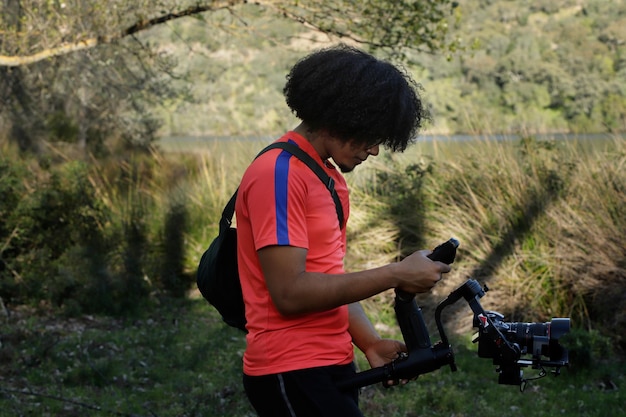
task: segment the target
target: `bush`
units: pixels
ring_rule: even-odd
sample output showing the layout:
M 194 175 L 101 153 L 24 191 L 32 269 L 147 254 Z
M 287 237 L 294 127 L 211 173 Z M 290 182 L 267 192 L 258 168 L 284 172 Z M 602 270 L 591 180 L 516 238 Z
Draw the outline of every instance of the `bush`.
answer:
M 11 171 L 15 178 L 25 184 L 19 199 L 9 198 L 14 206 L 2 229 L 5 244 L 2 256 L 5 268 L 3 272 L 3 297 L 18 302 L 26 302 L 34 300 L 44 300 L 60 307 L 66 298 L 71 298 L 73 293 L 80 285 L 80 280 L 62 273 L 67 254 L 82 248 L 94 247 L 98 251 L 102 240 L 100 227 L 105 221 L 106 214 L 99 205 L 86 175 L 87 167 L 81 163 L 70 163 L 58 170 L 40 173 L 39 177 L 16 170 Z M 3 177 L 3 184 L 9 184 L 15 180 L 9 175 Z M 12 233 L 7 236 L 8 229 Z
M 18 161 L 11 161 L 4 152 L 0 157 L 0 194 L 2 197 L 0 200 L 0 297 L 5 299 L 17 291 L 17 282 L 20 278 L 18 272 L 13 269 L 8 260 L 16 255 L 17 249 L 12 242 L 18 231 L 13 223 L 10 219 L 19 203 L 21 196 L 25 194 L 25 186 L 28 176 L 28 172 L 23 164 Z M 21 178 L 26 180 L 20 181 Z
M 592 330 L 571 329 L 568 334 L 564 335 L 561 342 L 568 350 L 571 367 L 573 371 L 588 369 L 599 362 L 614 358 L 610 338 L 602 335 L 598 331 Z
M 154 216 L 149 211 L 159 209 L 154 203 L 132 198 L 126 201 L 123 217 L 111 207 L 121 203 L 108 201 L 115 192 L 104 193 L 93 177 L 93 169 L 81 161 L 69 162 L 43 169 L 28 170 L 24 160 L 1 157 L 0 162 L 0 190 L 3 196 L 0 206 L 0 240 L 2 244 L 0 271 L 0 297 L 8 303 L 19 304 L 44 305 L 59 309 L 67 315 L 86 313 L 124 314 L 135 312 L 156 292 L 178 297 L 184 296 L 191 283 L 190 275 L 183 272 L 185 222 L 186 212 L 184 205 L 174 205 L 166 215 L 165 225 L 152 230 L 148 220 Z M 139 192 L 131 186 L 121 195 L 133 195 Z M 114 185 L 120 189 L 130 186 L 128 180 Z

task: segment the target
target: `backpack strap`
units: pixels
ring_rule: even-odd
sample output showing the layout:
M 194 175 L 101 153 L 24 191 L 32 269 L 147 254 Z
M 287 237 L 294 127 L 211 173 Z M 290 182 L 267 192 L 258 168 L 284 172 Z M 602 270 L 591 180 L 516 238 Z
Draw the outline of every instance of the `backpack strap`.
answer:
M 334 181 L 315 160 L 298 146 L 292 143 L 286 142 L 276 142 L 271 144 L 259 152 L 255 159 L 264 153 L 272 149 L 283 149 L 299 159 L 303 162 L 314 172 L 329 191 L 335 204 L 340 229 L 343 229 L 344 218 L 343 208 L 339 197 L 334 187 Z M 238 190 L 236 190 L 231 197 L 224 209 L 220 221 L 220 234 L 231 226 L 235 208 L 235 203 Z

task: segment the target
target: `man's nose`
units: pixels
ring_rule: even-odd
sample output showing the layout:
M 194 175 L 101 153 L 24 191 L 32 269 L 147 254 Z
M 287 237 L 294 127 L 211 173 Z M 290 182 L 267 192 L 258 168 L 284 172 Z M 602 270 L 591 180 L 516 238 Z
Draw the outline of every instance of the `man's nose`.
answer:
M 376 144 L 378 145 L 376 145 L 366 148 L 366 152 L 371 155 L 376 156 L 380 153 L 379 152 L 380 145 Z

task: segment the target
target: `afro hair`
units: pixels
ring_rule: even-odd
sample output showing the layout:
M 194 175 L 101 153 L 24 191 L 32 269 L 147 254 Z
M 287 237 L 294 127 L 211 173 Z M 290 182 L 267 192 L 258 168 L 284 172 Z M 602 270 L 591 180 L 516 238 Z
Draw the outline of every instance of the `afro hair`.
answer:
M 287 104 L 294 114 L 314 130 L 325 129 L 342 140 L 371 145 L 380 144 L 394 151 L 403 151 L 409 143 L 415 140 L 424 120 L 430 120 L 428 111 L 423 106 L 419 92 L 421 88 L 409 75 L 390 63 L 379 59 L 358 49 L 343 44 L 317 51 L 305 57 L 296 63 L 287 76 L 287 82 L 283 90 Z

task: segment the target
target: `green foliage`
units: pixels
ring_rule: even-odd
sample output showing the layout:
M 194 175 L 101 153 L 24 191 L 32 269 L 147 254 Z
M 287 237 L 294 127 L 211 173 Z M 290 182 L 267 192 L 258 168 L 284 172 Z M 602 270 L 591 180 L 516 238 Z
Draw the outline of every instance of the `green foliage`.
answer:
M 46 413 L 59 416 L 95 413 L 120 413 L 126 415 L 152 415 L 193 416 L 244 415 L 250 411 L 240 383 L 241 358 L 239 354 L 245 343 L 241 332 L 222 325 L 215 312 L 207 310 L 204 301 L 196 300 L 192 302 L 169 303 L 167 307 L 143 310 L 143 314 L 131 319 L 110 319 L 94 316 L 59 321 L 51 317 L 30 318 L 28 323 L 23 322 L 25 310 L 17 312 L 14 321 L 3 332 L 3 345 L 0 351 L 1 375 L 4 381 L 0 391 L 0 416 Z M 9 389 L 19 390 L 22 380 L 27 380 L 32 391 L 49 397 L 24 396 L 4 390 Z M 60 391 L 53 387 L 63 387 Z
M 417 2 L 362 1 L 344 0 L 336 2 L 315 1 L 285 2 L 281 14 L 262 5 L 234 2 L 229 9 L 216 10 L 156 27 L 118 44 L 66 55 L 47 62 L 11 69 L 0 69 L 6 82 L 0 92 L 7 99 L 3 119 L 11 140 L 19 142 L 23 149 L 40 149 L 41 139 L 71 142 L 100 155 L 112 148 L 118 151 L 134 146 L 147 146 L 158 136 L 275 134 L 293 126 L 296 121 L 284 104 L 281 92 L 288 67 L 309 50 L 342 40 L 358 39 L 357 44 L 396 61 L 404 57 L 407 70 L 425 87 L 436 123 L 432 128 L 436 133 L 473 133 L 618 132 L 626 129 L 624 77 L 626 62 L 619 46 L 625 41 L 625 6 L 594 0 L 583 5 L 573 0 L 532 3 L 472 0 Z M 72 29 L 94 31 L 100 28 L 127 28 L 136 19 L 145 19 L 155 11 L 150 3 L 118 0 L 107 13 L 99 13 L 101 5 L 79 3 L 62 9 L 47 4 L 41 11 L 46 30 L 14 31 L 29 5 L 23 4 L 23 9 L 8 7 L 0 23 L 8 28 L 2 48 L 13 54 L 21 40 L 32 47 L 75 35 Z M 304 21 L 327 33 L 327 37 L 302 25 Z M 175 2 L 180 9 L 197 2 Z M 432 48 L 437 52 L 420 53 L 415 50 Z M 163 3 L 163 11 L 172 9 L 169 1 Z M 62 34 L 56 27 L 61 27 L 72 34 Z
M 115 211 L 115 204 L 124 202 L 111 201 L 99 184 L 92 168 L 79 161 L 56 165 L 45 170 L 28 171 L 23 160 L 2 156 L 0 160 L 0 186 L 5 196 L 0 207 L 3 221 L 0 225 L 0 239 L 2 246 L 0 276 L 0 298 L 12 305 L 25 303 L 52 307 L 69 316 L 86 313 L 128 314 L 137 313 L 152 295 L 183 297 L 191 285 L 191 274 L 187 272 L 185 264 L 184 234 L 187 228 L 185 204 L 173 204 L 161 223 L 150 224 L 151 211 L 157 207 L 154 201 L 137 199 L 126 201 L 125 211 Z M 137 190 L 128 188 L 132 175 L 116 185 L 123 195 L 133 195 Z
M 254 128 L 275 131 L 283 127 L 289 112 L 274 106 L 278 92 L 274 88 L 294 50 L 320 42 L 323 33 L 334 40 L 344 39 L 401 55 L 405 49 L 432 50 L 453 48 L 456 44 L 446 39 L 448 14 L 456 4 L 449 0 L 433 0 L 428 2 L 375 0 L 367 2 L 348 0 L 330 2 L 313 0 L 299 2 L 283 1 L 269 3 L 237 1 L 214 4 L 210 1 L 163 0 L 155 7 L 154 2 L 122 0 L 102 2 L 32 0 L 15 3 L 0 3 L 0 30 L 3 34 L 0 50 L 1 97 L 4 104 L 3 123 L 14 132 L 8 137 L 24 150 L 39 152 L 44 141 L 63 141 L 77 144 L 84 150 L 100 154 L 108 148 L 148 147 L 165 119 L 172 133 L 218 132 L 217 125 L 239 133 L 254 121 Z M 189 110 L 184 103 L 200 103 L 190 119 L 184 116 Z M 183 115 L 175 120 L 166 113 L 179 109 Z M 242 57 L 230 52 L 232 45 L 244 52 Z M 225 104 L 235 112 L 216 108 L 216 103 Z M 296 39 L 303 31 L 308 39 Z
M 612 346 L 610 337 L 604 336 L 595 330 L 585 331 L 578 329 L 572 329 L 569 333 L 563 336 L 561 342 L 568 350 L 570 360 L 572 364 L 572 370 L 577 372 L 583 370 L 588 370 L 597 363 L 604 362 L 608 359 L 614 357 L 614 350 Z
M 527 136 L 518 141 L 451 142 L 449 146 L 433 143 L 436 153 L 428 155 L 428 146 L 422 144 L 423 154 L 381 155 L 372 167 L 350 177 L 352 198 L 347 265 L 349 269 L 369 268 L 399 258 L 416 249 L 427 248 L 452 235 L 463 243 L 455 270 L 487 282 L 504 296 L 494 297 L 495 307 L 514 321 L 549 320 L 553 316 L 571 317 L 578 327 L 594 327 L 623 346 L 626 312 L 609 306 L 623 306 L 624 270 L 624 209 L 623 138 L 612 143 L 599 142 L 589 151 L 581 144 L 540 140 Z M 1 186 L 7 196 L 1 209 L 8 215 L 2 225 L 2 276 L 0 297 L 10 304 L 26 303 L 51 305 L 68 315 L 101 312 L 117 315 L 140 311 L 143 304 L 164 296 L 182 297 L 192 287 L 198 259 L 213 237 L 222 207 L 258 147 L 241 141 L 241 152 L 232 150 L 240 145 L 219 142 L 232 157 L 225 159 L 214 144 L 209 154 L 159 154 L 130 156 L 126 160 L 87 164 L 75 162 L 40 170 L 27 170 L 23 160 L 3 158 Z M 381 310 L 382 324 L 389 325 L 388 314 Z M 383 294 L 371 306 L 389 301 Z M 591 257 L 589 247 L 600 253 Z M 459 278 L 449 279 L 452 286 Z
M 374 198 L 379 199 L 384 202 L 387 207 L 384 215 L 389 216 L 399 233 L 398 242 L 401 257 L 407 256 L 416 250 L 423 248 L 426 244 L 424 237 L 426 233 L 426 224 L 425 220 L 426 214 L 432 205 L 427 199 L 424 190 L 426 177 L 432 173 L 432 165 L 424 161 L 403 166 L 386 152 L 383 156 L 386 169 L 377 172 L 376 186 L 370 191 L 374 193 Z
M 19 310 L 4 324 L 0 352 L 0 416 L 37 415 L 73 416 L 78 415 L 193 416 L 216 417 L 221 416 L 244 417 L 254 415 L 241 385 L 241 356 L 246 344 L 242 333 L 223 324 L 214 310 L 207 307 L 203 299 L 195 299 L 147 310 L 134 319 L 114 319 L 92 316 L 60 321 L 52 316 L 32 316 L 28 310 Z M 360 404 L 365 416 L 411 417 L 416 415 L 433 417 L 466 416 L 531 416 L 578 415 L 590 417 L 617 417 L 625 412 L 623 386 L 626 374 L 626 364 L 603 350 L 597 333 L 575 332 L 576 343 L 583 348 L 593 346 L 592 367 L 564 369 L 559 377 L 549 376 L 529 383 L 524 393 L 514 386 L 498 385 L 494 366 L 490 360 L 477 357 L 476 348 L 468 336 L 451 338 L 459 371 L 453 372 L 447 367 L 422 375 L 407 385 L 386 389 L 377 384 L 364 388 L 360 396 Z M 524 377 L 536 376 L 537 371 L 525 367 Z M 359 363 L 364 370 L 367 366 L 359 355 Z
M 19 200 L 6 220 L 5 233 L 10 230 L 10 234 L 3 234 L 4 247 L 3 254 L 4 271 L 3 290 L 15 289 L 4 295 L 22 302 L 32 299 L 48 300 L 55 305 L 59 305 L 81 284 L 73 278 L 58 274 L 60 268 L 65 266 L 68 259 L 64 259 L 71 251 L 81 247 L 95 247 L 99 245 L 101 225 L 105 220 L 91 187 L 85 175 L 86 165 L 79 163 L 72 163 L 50 173 L 46 179 L 31 178 L 33 186 L 38 181 L 37 187 L 24 197 L 20 196 Z M 4 181 L 13 181 L 15 178 L 5 176 Z
M 172 298 L 156 311 L 150 301 L 168 295 L 180 295 L 189 283 L 200 255 L 212 238 L 221 209 L 245 167 L 263 143 L 216 142 L 203 149 L 194 141 L 197 154 L 157 153 L 91 163 L 71 162 L 42 169 L 5 151 L 0 159 L 0 188 L 8 198 L 1 200 L 3 244 L 0 295 L 11 313 L 1 336 L 0 376 L 5 382 L 0 393 L 0 416 L 33 413 L 34 408 L 58 415 L 81 412 L 85 404 L 133 414 L 244 415 L 251 413 L 240 383 L 241 352 L 246 345 L 240 333 L 221 324 L 216 312 L 197 297 L 178 306 Z M 385 390 L 373 386 L 364 390 L 360 402 L 367 415 L 538 415 L 571 414 L 592 416 L 619 415 L 624 412 L 620 388 L 624 381 L 623 364 L 616 359 L 624 346 L 626 315 L 624 307 L 624 243 L 626 180 L 624 176 L 624 139 L 569 142 L 523 137 L 518 140 L 477 140 L 465 142 L 426 142 L 393 157 L 384 153 L 350 175 L 352 204 L 347 265 L 350 269 L 376 266 L 400 256 L 408 241 L 426 248 L 452 235 L 458 237 L 462 244 L 452 272 L 426 297 L 420 297 L 427 320 L 435 304 L 468 275 L 492 287 L 483 300 L 485 307 L 505 314 L 508 321 L 546 321 L 555 316 L 571 317 L 574 328 L 563 342 L 570 350 L 572 366 L 559 377 L 532 382 L 523 396 L 516 387 L 498 386 L 491 361 L 476 358 L 474 345 L 464 339 L 452 339 L 460 371 L 452 374 L 447 368 L 422 376 L 408 386 Z M 384 293 L 364 303 L 375 324 L 386 337 L 398 337 L 389 294 Z M 448 333 L 467 334 L 465 308 L 445 318 Z M 18 305 L 22 300 L 41 307 L 63 321 L 52 321 Z M 49 397 L 19 394 L 25 379 L 33 392 Z M 128 318 L 116 320 L 83 314 L 105 313 Z
M 573 1 L 559 1 L 546 5 L 496 1 L 486 2 L 467 0 L 460 3 L 458 10 L 462 15 L 459 26 L 451 31 L 451 35 L 474 41 L 474 48 L 456 54 L 451 63 L 444 63 L 444 57 L 432 57 L 417 55 L 412 57 L 414 72 L 427 75 L 419 78 L 430 94 L 438 122 L 434 129 L 439 132 L 512 133 L 526 134 L 563 131 L 578 132 L 599 132 L 609 130 L 624 131 L 623 114 L 619 106 L 615 108 L 615 116 L 603 110 L 603 101 L 615 94 L 623 97 L 624 75 L 615 69 L 615 63 L 622 61 L 619 50 L 612 45 L 618 39 L 624 40 L 622 27 L 626 12 L 622 6 L 611 9 L 607 3 L 591 2 L 584 7 Z M 451 84 L 456 87 L 456 93 L 447 95 L 443 101 L 439 96 Z
M 0 224 L 0 236 L 7 237 L 14 233 L 10 228 L 10 224 L 6 221 L 18 205 L 21 197 L 25 191 L 25 183 L 20 179 L 28 178 L 28 169 L 23 161 L 12 161 L 8 158 L 3 156 L 0 159 L 0 193 L 3 197 L 0 201 L 0 219 L 4 219 Z M 5 248 L 6 242 L 3 246 Z
M 619 231 L 625 228 L 624 157 L 624 139 L 583 142 L 539 139 L 528 136 L 517 140 L 492 140 L 444 143 L 422 144 L 417 152 L 408 150 L 397 166 L 386 159 L 381 166 L 375 166 L 377 174 L 368 189 L 375 194 L 376 206 L 359 194 L 353 195 L 353 212 L 360 217 L 360 210 L 377 210 L 380 222 L 387 221 L 396 206 L 404 210 L 399 224 L 393 223 L 397 234 L 392 236 L 396 245 L 402 247 L 405 239 L 413 239 L 412 233 L 419 229 L 423 248 L 433 246 L 450 236 L 456 236 L 462 243 L 451 275 L 434 290 L 435 296 L 421 297 L 425 309 L 430 309 L 463 279 L 469 276 L 489 285 L 495 291 L 489 293 L 490 309 L 502 312 L 511 321 L 548 321 L 553 317 L 571 317 L 575 327 L 595 328 L 611 338 L 613 344 L 623 349 L 624 320 L 626 313 L 624 309 L 624 240 Z M 378 259 L 378 253 L 386 253 L 388 242 L 384 239 L 370 239 L 369 250 L 359 247 L 355 254 L 350 246 L 348 253 L 361 266 L 362 252 L 370 253 L 369 259 Z M 431 153 L 438 156 L 417 178 L 411 178 L 402 168 L 414 166 L 416 160 L 427 159 Z M 385 319 L 377 304 L 388 301 L 390 297 L 382 297 L 368 307 L 383 327 L 394 321 Z M 350 229 L 354 239 L 364 238 L 369 224 L 351 221 Z M 413 221 L 413 214 L 422 210 L 420 223 Z M 409 224 L 417 229 L 411 231 L 402 227 Z M 377 204 L 385 204 L 382 212 Z
M 399 49 L 406 54 L 405 68 L 425 87 L 427 100 L 435 116 L 434 133 L 532 134 L 551 132 L 618 132 L 626 130 L 623 101 L 626 96 L 624 80 L 624 59 L 618 45 L 624 42 L 624 6 L 598 1 L 587 2 L 584 6 L 573 0 L 527 4 L 518 2 L 464 0 L 446 17 L 448 50 L 457 48 L 453 54 L 441 49 L 435 54 Z M 193 55 L 171 43 L 174 54 L 192 68 L 194 103 L 181 106 L 168 106 L 166 122 L 160 132 L 163 136 L 193 134 L 216 135 L 235 135 L 279 132 L 292 125 L 280 94 L 288 67 L 309 50 L 327 44 L 300 26 L 283 22 L 279 27 L 271 14 L 259 12 L 249 18 L 261 29 L 261 35 L 251 39 L 241 23 L 230 20 L 229 24 L 241 28 L 235 45 L 229 47 L 230 34 L 212 34 L 211 40 L 197 46 Z M 398 29 L 403 26 L 406 11 L 397 6 L 381 12 L 379 2 L 349 2 L 362 4 L 362 12 L 383 19 L 397 18 Z M 181 39 L 199 39 L 205 31 L 199 22 L 180 22 Z M 389 35 L 394 37 L 394 25 L 369 25 L 371 34 L 382 33 L 389 27 Z M 389 57 L 385 50 L 373 48 L 382 56 Z M 361 24 L 357 18 L 345 24 Z M 420 2 L 413 2 L 415 8 L 423 7 Z M 338 2 L 325 7 L 341 7 Z M 212 118 L 202 117 L 209 112 Z

